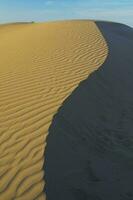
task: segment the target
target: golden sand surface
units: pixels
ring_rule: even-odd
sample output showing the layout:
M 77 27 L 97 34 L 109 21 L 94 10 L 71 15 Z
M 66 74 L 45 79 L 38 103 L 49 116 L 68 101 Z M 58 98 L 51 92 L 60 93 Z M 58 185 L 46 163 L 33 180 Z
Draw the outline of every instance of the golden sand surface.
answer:
M 45 158 L 44 154 L 46 144 L 45 140 L 53 117 L 63 102 L 72 92 L 82 80 L 86 79 L 88 75 L 102 65 L 106 58 L 108 53 L 108 49 L 106 43 L 94 21 L 74 20 L 68 21 L 28 24 L 13 24 L 0 26 L 0 200 L 46 200 L 44 189 L 45 185 L 43 167 Z

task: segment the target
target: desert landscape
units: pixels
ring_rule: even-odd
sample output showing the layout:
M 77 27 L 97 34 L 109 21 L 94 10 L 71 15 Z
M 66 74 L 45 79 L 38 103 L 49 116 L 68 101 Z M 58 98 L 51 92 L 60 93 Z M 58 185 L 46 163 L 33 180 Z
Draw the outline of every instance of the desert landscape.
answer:
M 0 0 L 0 200 L 133 200 L 133 0 L 96 0 L 92 1 L 82 0 L 19 0 Z
M 123 24 L 106 21 L 86 20 L 62 20 L 58 21 L 39 23 L 35 22 L 21 23 L 9 23 L 0 25 L 0 200 L 101 200 L 133 200 L 133 160 L 132 133 L 133 127 L 132 123 L 133 117 L 132 111 L 133 105 L 133 96 L 132 92 L 133 78 L 133 28 Z
M 49 161 L 47 158 L 45 167 L 45 155 L 51 159 L 54 155 L 49 155 L 49 147 L 51 147 L 51 139 L 46 140 L 47 136 L 52 132 L 48 129 L 52 123 L 54 115 L 60 113 L 59 108 L 64 108 L 64 101 L 68 99 L 75 90 L 83 80 L 88 79 L 89 75 L 99 69 L 107 59 L 109 50 L 107 42 L 95 21 L 89 20 L 69 20 L 65 21 L 60 21 L 40 23 L 16 23 L 0 25 L 0 200 L 46 200 L 47 188 L 45 191 L 45 184 L 51 191 L 51 186 L 49 186 L 49 170 L 47 173 L 47 166 L 49 166 Z M 82 101 L 80 102 L 80 98 L 77 98 L 75 103 L 79 105 L 76 110 L 68 109 L 70 117 L 75 113 L 82 109 Z M 58 176 L 60 167 L 56 169 L 54 160 L 50 170 L 54 169 Z M 53 148 L 57 147 L 57 153 L 60 148 L 57 143 Z M 48 184 L 45 183 L 45 176 L 48 177 Z M 51 198 L 48 191 L 48 199 L 53 199 L 54 193 Z M 58 195 L 54 199 L 62 199 Z M 48 146 L 46 153 L 44 149 Z M 97 100 L 100 97 L 96 96 Z M 72 199 L 70 195 L 69 200 Z M 85 109 L 88 111 L 88 107 Z

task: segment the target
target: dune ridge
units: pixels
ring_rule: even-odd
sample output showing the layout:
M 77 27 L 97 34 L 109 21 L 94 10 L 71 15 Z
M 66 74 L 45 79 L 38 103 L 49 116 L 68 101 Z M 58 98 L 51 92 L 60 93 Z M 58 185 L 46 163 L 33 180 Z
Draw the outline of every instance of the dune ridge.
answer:
M 71 21 L 30 24 L 10 25 L 0 26 L 0 200 L 9 200 L 13 199 L 20 200 L 42 200 L 46 199 L 45 195 L 43 191 L 45 185 L 43 168 L 44 162 L 44 152 L 46 144 L 45 140 L 53 117 L 63 102 L 79 84 L 83 80 L 87 78 L 90 73 L 102 65 L 106 58 L 108 53 L 108 49 L 104 39 L 97 27 L 93 21 L 84 21 Z

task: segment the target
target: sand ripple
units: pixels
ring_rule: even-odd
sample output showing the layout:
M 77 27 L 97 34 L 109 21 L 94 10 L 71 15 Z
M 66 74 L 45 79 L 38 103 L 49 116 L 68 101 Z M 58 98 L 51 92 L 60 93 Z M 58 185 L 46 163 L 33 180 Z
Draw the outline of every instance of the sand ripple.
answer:
M 45 183 L 43 177 L 44 177 L 43 166 L 44 162 L 43 157 L 46 144 L 45 141 L 53 116 L 64 101 L 78 85 L 82 80 L 86 79 L 89 74 L 103 64 L 107 56 L 108 50 L 105 42 L 95 23 L 91 21 L 64 21 L 62 22 L 57 22 L 34 24 L 16 24 L 0 26 L 0 200 L 31 200 L 35 199 L 40 200 L 45 200 L 45 194 L 43 194 L 43 190 Z

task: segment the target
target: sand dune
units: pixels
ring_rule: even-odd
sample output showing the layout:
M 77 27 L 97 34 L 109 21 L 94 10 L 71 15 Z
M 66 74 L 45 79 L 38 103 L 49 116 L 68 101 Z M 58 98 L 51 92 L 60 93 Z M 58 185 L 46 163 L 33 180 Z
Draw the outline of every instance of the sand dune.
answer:
M 46 142 L 45 141 L 53 116 L 64 101 L 78 85 L 81 81 L 87 78 L 89 74 L 101 66 L 107 57 L 108 49 L 105 41 L 96 24 L 92 21 L 63 21 L 61 22 L 40 23 L 32 24 L 13 24 L 0 26 L 0 200 L 42 200 L 46 199 L 44 192 L 45 181 L 43 168 Z

